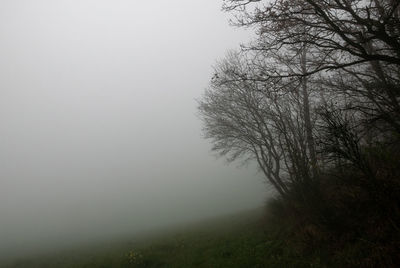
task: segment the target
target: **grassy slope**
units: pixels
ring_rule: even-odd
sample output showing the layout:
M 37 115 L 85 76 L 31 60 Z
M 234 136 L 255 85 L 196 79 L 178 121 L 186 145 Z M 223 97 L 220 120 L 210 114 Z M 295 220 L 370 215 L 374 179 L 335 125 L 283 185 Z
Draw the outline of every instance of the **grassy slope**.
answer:
M 64 252 L 45 256 L 19 259 L 5 265 L 5 267 L 136 267 L 319 267 L 318 260 L 313 260 L 313 265 L 308 261 L 296 255 L 288 247 L 284 246 L 285 242 L 274 239 L 275 235 L 269 230 L 265 229 L 265 222 L 263 214 L 263 210 L 259 209 L 179 228 L 138 240 L 122 242 L 78 250 Z

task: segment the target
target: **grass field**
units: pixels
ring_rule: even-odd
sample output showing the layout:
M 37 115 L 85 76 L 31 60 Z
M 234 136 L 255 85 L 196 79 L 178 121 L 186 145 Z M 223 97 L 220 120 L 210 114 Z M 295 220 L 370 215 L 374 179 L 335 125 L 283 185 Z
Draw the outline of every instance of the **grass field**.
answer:
M 297 255 L 281 241 L 274 239 L 275 235 L 272 230 L 266 228 L 263 209 L 258 209 L 207 221 L 174 228 L 155 233 L 139 238 L 107 243 L 90 247 L 59 252 L 46 255 L 21 258 L 4 263 L 2 267 L 38 267 L 42 268 L 49 267 L 323 267 L 319 262 L 318 258 L 307 260 Z

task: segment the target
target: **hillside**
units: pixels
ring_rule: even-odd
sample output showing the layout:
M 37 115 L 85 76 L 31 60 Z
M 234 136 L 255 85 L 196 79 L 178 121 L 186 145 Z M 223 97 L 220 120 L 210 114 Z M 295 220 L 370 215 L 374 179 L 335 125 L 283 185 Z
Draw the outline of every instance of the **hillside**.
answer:
M 276 240 L 272 230 L 264 228 L 265 222 L 264 209 L 257 209 L 205 221 L 172 228 L 160 231 L 123 241 L 114 241 L 106 244 L 60 252 L 47 255 L 22 258 L 4 263 L 5 267 L 13 268 L 22 267 L 148 267 L 311 267 L 310 262 L 301 258 L 285 247 L 283 241 Z M 315 260 L 313 268 L 318 266 Z

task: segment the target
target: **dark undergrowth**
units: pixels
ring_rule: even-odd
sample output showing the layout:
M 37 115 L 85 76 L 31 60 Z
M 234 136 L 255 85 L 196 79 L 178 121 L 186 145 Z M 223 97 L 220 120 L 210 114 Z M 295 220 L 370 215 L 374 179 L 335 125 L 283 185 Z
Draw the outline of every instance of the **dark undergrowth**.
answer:
M 290 192 L 284 197 L 270 201 L 269 205 L 271 216 L 271 221 L 275 221 L 275 225 L 280 225 L 281 237 L 294 250 L 305 258 L 316 255 L 323 259 L 328 267 L 400 267 L 400 168 L 399 146 L 392 145 L 390 146 L 374 146 L 364 147 L 362 152 L 368 168 L 368 173 L 351 164 L 336 166 L 322 172 L 317 180 L 299 183 L 291 186 Z

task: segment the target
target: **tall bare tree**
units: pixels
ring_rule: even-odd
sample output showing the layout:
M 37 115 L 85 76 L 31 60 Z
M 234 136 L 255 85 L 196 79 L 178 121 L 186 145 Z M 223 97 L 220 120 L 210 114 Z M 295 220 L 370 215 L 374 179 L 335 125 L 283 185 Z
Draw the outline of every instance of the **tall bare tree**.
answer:
M 287 54 L 254 53 L 250 51 L 239 53 L 232 53 L 223 61 L 218 64 L 211 85 L 200 102 L 199 107 L 205 126 L 204 132 L 213 142 L 213 149 L 233 160 L 242 157 L 249 159 L 255 159 L 267 179 L 282 196 L 288 191 L 288 185 L 297 181 L 308 180 L 315 176 L 317 168 L 315 146 L 313 138 L 313 125 L 310 110 L 310 99 L 307 82 L 304 78 L 300 79 L 283 79 L 279 78 L 264 80 L 260 76 L 265 77 L 269 72 L 271 67 L 278 68 L 305 68 L 306 61 L 304 53 L 294 50 L 290 54 L 295 55 L 296 61 Z
M 237 13 L 236 26 L 253 26 L 257 28 L 260 35 L 265 35 L 268 40 L 261 48 L 268 49 L 279 49 L 285 46 L 301 43 L 305 43 L 320 54 L 324 59 L 307 72 L 312 73 L 346 67 L 369 61 L 381 61 L 389 64 L 400 65 L 400 1 L 395 0 L 275 0 L 225 0 L 224 10 Z M 366 47 L 368 43 L 379 49 L 371 50 Z
M 321 1 L 311 0 L 277 0 L 273 1 L 265 0 L 258 1 L 246 0 L 226 0 L 224 7 L 226 11 L 233 12 L 237 14 L 236 26 L 254 26 L 258 31 L 258 41 L 248 49 L 272 51 L 270 50 L 283 51 L 294 46 L 306 46 L 309 55 L 306 69 L 295 72 L 283 72 L 279 70 L 275 73 L 276 77 L 298 76 L 305 77 L 318 73 L 321 78 L 321 86 L 325 86 L 334 93 L 353 101 L 354 110 L 363 112 L 368 121 L 373 122 L 377 125 L 383 124 L 400 134 L 400 0 L 325 0 Z

